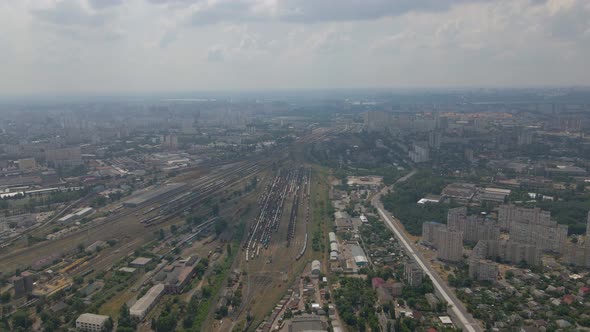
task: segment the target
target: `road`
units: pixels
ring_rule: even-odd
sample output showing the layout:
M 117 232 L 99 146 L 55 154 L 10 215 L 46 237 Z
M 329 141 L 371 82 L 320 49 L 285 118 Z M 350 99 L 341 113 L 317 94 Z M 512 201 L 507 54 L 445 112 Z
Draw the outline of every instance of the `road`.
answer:
M 479 332 L 483 331 L 482 327 L 475 321 L 461 302 L 448 286 L 432 268 L 429 263 L 420 253 L 415 247 L 413 243 L 405 234 L 403 226 L 390 214 L 386 212 L 380 200 L 381 196 L 394 187 L 398 183 L 405 181 L 416 173 L 413 171 L 401 178 L 394 184 L 390 187 L 386 187 L 380 192 L 374 196 L 371 200 L 372 205 L 378 210 L 379 214 L 389 228 L 393 231 L 395 235 L 402 244 L 407 252 L 416 262 L 424 272 L 432 281 L 434 286 L 450 306 L 453 313 L 458 322 L 454 322 L 464 330 L 471 332 Z

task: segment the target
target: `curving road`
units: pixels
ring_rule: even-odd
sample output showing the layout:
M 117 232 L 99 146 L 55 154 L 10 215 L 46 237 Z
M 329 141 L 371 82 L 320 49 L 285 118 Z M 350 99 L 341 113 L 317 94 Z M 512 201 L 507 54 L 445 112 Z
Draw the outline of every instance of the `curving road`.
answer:
M 483 331 L 482 327 L 478 324 L 468 312 L 464 306 L 447 285 L 431 267 L 428 262 L 415 247 L 412 241 L 405 235 L 403 227 L 392 215 L 387 213 L 383 207 L 380 199 L 382 195 L 395 186 L 395 184 L 390 187 L 384 187 L 382 191 L 375 195 L 371 200 L 372 205 L 378 210 L 379 214 L 386 224 L 393 232 L 405 249 L 408 255 L 412 257 L 424 272 L 432 281 L 434 286 L 450 306 L 456 320 L 455 324 L 462 328 L 463 330 L 471 332 L 479 332 Z M 400 179 L 395 183 L 403 182 L 415 174 L 415 171 L 413 171 Z

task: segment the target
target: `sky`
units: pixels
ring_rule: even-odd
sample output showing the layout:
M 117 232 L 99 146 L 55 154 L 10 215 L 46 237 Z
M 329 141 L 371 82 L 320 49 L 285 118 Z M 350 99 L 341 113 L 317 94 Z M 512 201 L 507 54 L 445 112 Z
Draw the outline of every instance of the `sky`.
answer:
M 590 0 L 239 0 L 0 0 L 0 94 L 88 93 L 229 90 L 358 88 L 426 88 L 550 86 L 590 86 Z

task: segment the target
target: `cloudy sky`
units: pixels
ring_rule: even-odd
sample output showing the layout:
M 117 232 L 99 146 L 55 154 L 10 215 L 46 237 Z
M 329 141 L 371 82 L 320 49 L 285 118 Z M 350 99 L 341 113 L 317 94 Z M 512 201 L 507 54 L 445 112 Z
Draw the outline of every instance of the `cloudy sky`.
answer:
M 585 85 L 590 85 L 590 0 L 291 0 L 0 0 L 0 94 L 131 92 L 284 88 L 429 87 Z

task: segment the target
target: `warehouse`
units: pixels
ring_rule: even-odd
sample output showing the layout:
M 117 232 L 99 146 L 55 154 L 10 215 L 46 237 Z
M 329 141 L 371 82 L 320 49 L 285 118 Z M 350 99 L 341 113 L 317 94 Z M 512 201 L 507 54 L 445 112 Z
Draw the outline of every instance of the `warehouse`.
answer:
M 333 252 L 339 253 L 340 252 L 339 247 L 337 243 L 330 243 L 330 251 Z
M 159 198 L 165 195 L 172 195 L 181 190 L 185 185 L 184 183 L 172 183 L 156 188 L 151 187 L 137 194 L 135 194 L 129 199 L 123 203 L 124 206 L 129 207 L 136 207 L 146 203 L 150 202 Z
M 313 260 L 311 264 L 311 274 L 314 276 L 319 276 L 319 275 L 321 272 L 321 264 L 319 260 Z
M 330 260 L 333 261 L 337 261 L 338 259 L 338 252 L 331 251 L 330 254 Z
M 336 243 L 337 241 L 336 234 L 333 232 L 329 232 L 329 239 L 330 243 Z
M 356 245 L 351 245 L 350 248 L 355 262 L 358 267 L 362 267 L 367 265 L 368 264 L 368 260 L 363 250 L 360 246 Z
M 151 258 L 143 257 L 137 257 L 137 258 L 133 260 L 130 264 L 131 266 L 139 268 L 143 268 L 144 267 L 152 261 L 152 259 Z
M 146 316 L 149 311 L 153 308 L 161 296 L 163 295 L 165 286 L 162 284 L 156 284 L 142 297 L 132 306 L 129 310 L 131 317 L 141 320 Z

